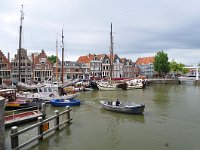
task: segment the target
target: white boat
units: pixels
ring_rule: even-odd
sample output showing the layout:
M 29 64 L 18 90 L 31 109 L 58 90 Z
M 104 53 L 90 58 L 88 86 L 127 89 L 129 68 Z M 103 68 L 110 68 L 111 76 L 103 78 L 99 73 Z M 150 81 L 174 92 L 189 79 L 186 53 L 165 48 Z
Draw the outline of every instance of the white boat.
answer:
M 117 84 L 113 84 L 100 82 L 96 84 L 98 85 L 96 86 L 100 89 L 98 90 L 109 91 L 114 91 L 118 89 L 117 86 Z
M 126 81 L 127 85 L 127 89 L 129 90 L 130 89 L 143 89 L 145 86 L 143 82 L 143 80 L 139 79 L 134 79 L 132 80 Z
M 127 88 L 127 90 L 134 89 L 143 89 L 144 87 L 145 86 L 141 83 L 139 83 L 132 85 L 128 85 Z
M 16 94 L 17 98 L 21 98 L 21 99 L 25 98 L 32 99 L 41 99 L 48 102 L 49 101 L 53 99 L 71 99 L 77 96 L 77 93 L 72 94 L 68 93 L 66 94 L 62 94 L 59 92 L 57 87 L 39 87 L 41 88 L 36 88 L 34 91 L 28 92 L 21 91 Z

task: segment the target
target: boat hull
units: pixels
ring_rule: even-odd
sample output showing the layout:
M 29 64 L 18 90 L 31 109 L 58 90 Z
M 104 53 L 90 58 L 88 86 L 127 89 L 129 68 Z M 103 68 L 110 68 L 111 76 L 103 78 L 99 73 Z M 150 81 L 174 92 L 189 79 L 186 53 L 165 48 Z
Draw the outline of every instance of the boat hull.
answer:
M 71 106 L 79 106 L 80 104 L 80 100 L 78 99 L 67 100 L 59 99 L 53 99 L 55 100 L 51 100 L 50 102 L 52 106 L 60 107 Z
M 45 117 L 45 114 L 39 111 L 28 111 L 30 112 L 25 112 L 13 115 L 5 116 L 5 127 L 10 127 L 16 125 L 22 124 L 28 122 L 33 121 L 38 119 L 38 117 Z
M 108 91 L 116 91 L 118 89 L 116 85 L 108 85 L 104 84 L 106 85 L 102 84 L 97 84 L 97 88 L 98 86 L 99 90 Z
M 107 110 L 121 113 L 136 114 L 143 114 L 145 106 L 144 104 L 127 105 L 121 105 L 117 106 L 105 101 L 100 101 L 100 102 L 102 106 L 102 108 L 106 109 Z

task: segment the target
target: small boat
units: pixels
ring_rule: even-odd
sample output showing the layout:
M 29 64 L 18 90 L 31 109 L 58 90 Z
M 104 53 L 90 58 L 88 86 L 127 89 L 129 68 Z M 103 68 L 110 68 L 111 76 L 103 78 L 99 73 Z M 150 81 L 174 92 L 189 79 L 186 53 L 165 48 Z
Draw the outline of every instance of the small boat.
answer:
M 37 118 L 40 117 L 45 117 L 45 114 L 42 112 L 38 110 L 33 110 L 35 111 L 26 111 L 21 113 L 15 114 L 14 113 L 11 115 L 5 116 L 5 127 L 9 127 L 20 124 L 31 121 L 39 119 Z
M 141 83 L 136 83 L 138 84 L 131 84 L 127 86 L 127 90 L 132 89 L 143 89 L 144 87 L 145 86 Z
M 116 91 L 118 89 L 117 84 L 111 84 L 107 82 L 103 83 L 105 82 L 99 82 L 101 83 L 97 83 L 97 88 L 98 86 L 99 90 L 106 91 Z
M 55 100 L 51 100 L 50 102 L 52 106 L 62 107 L 69 106 L 79 106 L 80 104 L 80 100 L 78 99 L 72 99 L 68 100 L 60 99 L 53 99 Z
M 144 104 L 127 103 L 121 103 L 118 105 L 116 105 L 116 101 L 112 102 L 104 101 L 100 101 L 100 102 L 102 106 L 102 108 L 106 109 L 106 110 L 118 112 L 122 113 L 137 114 L 143 114 L 145 106 Z
M 8 110 L 23 109 L 31 110 L 35 109 L 39 109 L 37 108 L 41 109 L 42 103 L 46 103 L 42 100 L 38 99 L 32 99 L 34 100 L 29 99 L 23 100 L 18 99 L 14 101 L 7 101 L 5 107 L 6 105 L 5 109 Z

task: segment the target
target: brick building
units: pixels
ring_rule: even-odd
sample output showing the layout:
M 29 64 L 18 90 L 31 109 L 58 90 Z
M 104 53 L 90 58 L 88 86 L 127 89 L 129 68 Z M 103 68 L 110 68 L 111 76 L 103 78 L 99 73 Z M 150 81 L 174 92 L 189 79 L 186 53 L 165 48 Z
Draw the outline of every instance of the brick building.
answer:
M 5 56 L 1 50 L 0 51 L 0 85 L 4 84 L 3 83 L 7 85 L 10 84 L 11 84 L 11 75 L 12 67 L 9 59 L 10 59 L 9 53 L 8 52 L 8 57 Z

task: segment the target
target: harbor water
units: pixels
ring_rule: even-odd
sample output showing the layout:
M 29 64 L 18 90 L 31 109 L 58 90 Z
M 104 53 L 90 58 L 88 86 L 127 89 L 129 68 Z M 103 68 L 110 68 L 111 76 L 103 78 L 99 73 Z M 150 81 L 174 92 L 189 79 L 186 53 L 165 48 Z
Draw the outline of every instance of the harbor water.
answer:
M 97 90 L 85 92 L 81 92 L 78 97 L 82 103 L 79 107 L 72 107 L 72 111 L 71 114 L 73 119 L 71 125 L 63 127 L 60 131 L 45 137 L 43 141 L 29 146 L 23 149 L 40 150 L 124 150 L 128 149 L 149 150 L 200 150 L 200 86 L 196 86 L 191 83 L 186 83 L 184 84 L 169 84 L 149 85 L 144 89 L 109 91 L 101 91 Z M 99 100 L 115 100 L 118 98 L 121 102 L 128 101 L 138 103 L 142 103 L 146 105 L 144 115 L 134 115 L 112 112 L 102 109 Z M 49 104 L 46 108 L 47 116 L 54 115 L 55 110 L 63 111 L 66 108 L 53 107 Z M 10 130 L 6 129 L 6 149 L 10 149 Z M 26 138 L 38 133 L 32 132 L 22 137 L 25 141 Z

